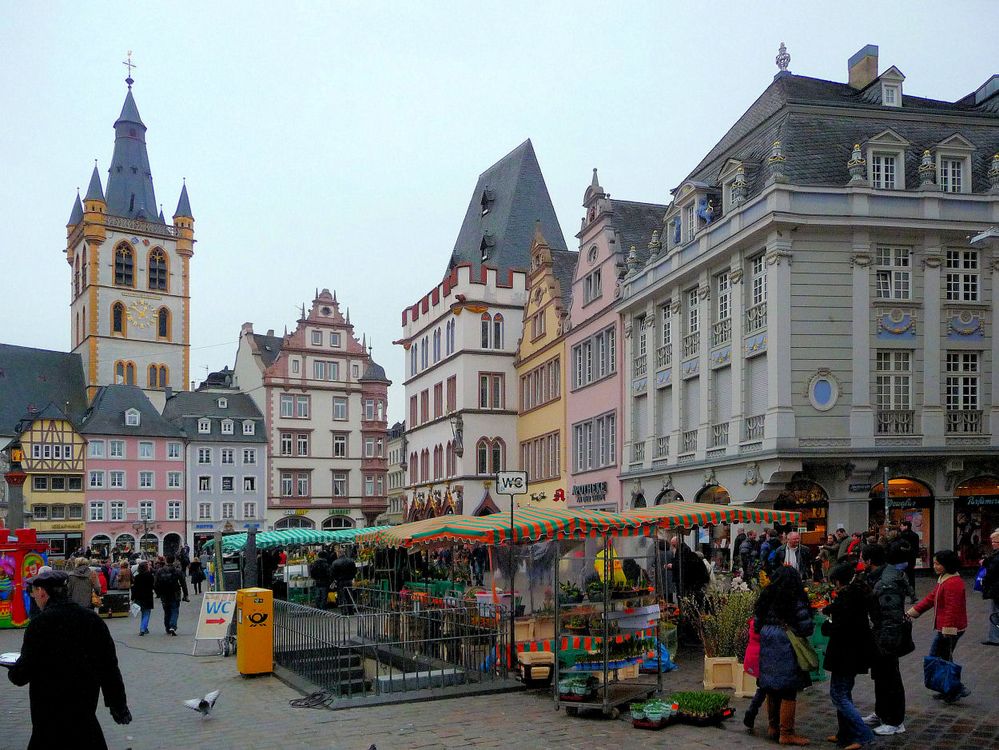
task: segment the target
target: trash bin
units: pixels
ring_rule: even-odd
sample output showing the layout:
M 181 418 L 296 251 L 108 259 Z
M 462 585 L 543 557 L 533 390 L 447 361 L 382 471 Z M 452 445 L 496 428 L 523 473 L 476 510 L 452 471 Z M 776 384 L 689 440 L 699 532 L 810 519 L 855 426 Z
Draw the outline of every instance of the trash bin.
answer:
M 273 593 L 270 589 L 256 588 L 238 589 L 236 598 L 237 612 L 237 665 L 239 673 L 243 675 L 268 674 L 273 671 Z

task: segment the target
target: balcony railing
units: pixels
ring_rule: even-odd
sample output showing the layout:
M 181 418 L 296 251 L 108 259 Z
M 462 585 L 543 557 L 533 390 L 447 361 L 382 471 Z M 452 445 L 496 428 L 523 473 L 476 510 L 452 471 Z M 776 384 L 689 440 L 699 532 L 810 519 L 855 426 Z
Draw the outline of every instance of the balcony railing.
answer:
M 749 334 L 767 327 L 767 315 L 766 302 L 762 302 L 747 309 L 745 315 L 744 333 Z
M 645 441 L 639 441 L 637 442 L 633 442 L 631 446 L 632 450 L 632 457 L 631 464 L 639 464 L 644 463 L 645 457 Z
M 982 410 L 956 410 L 946 412 L 946 432 L 949 434 L 978 434 L 982 432 Z
M 697 445 L 697 429 L 682 432 L 682 449 L 684 453 L 691 453 L 696 451 Z
M 764 438 L 764 427 L 765 419 L 764 415 L 755 415 L 744 418 L 743 423 L 743 432 L 745 441 L 760 440 Z
M 647 357 L 643 354 L 633 358 L 633 377 L 640 377 L 645 375 L 647 371 Z
M 668 457 L 670 438 L 669 436 L 658 436 L 656 442 L 655 459 L 662 459 Z
M 711 438 L 711 448 L 728 446 L 729 424 L 726 422 L 712 425 Z
M 661 369 L 670 365 L 672 360 L 672 350 L 671 343 L 667 343 L 657 348 L 656 355 L 656 368 Z
M 682 351 L 684 359 L 697 355 L 699 350 L 700 335 L 698 331 L 684 336 L 682 342 Z
M 731 318 L 727 318 L 712 325 L 712 346 L 716 346 L 730 342 L 732 333 L 731 326 Z
M 881 435 L 909 435 L 914 434 L 914 410 L 882 410 L 877 412 L 876 434 Z

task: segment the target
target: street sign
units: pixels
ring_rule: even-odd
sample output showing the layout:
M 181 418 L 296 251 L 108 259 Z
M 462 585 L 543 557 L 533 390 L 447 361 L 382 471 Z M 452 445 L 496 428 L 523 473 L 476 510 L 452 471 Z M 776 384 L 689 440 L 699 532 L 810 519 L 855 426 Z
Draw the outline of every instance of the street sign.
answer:
M 526 472 L 518 471 L 497 472 L 496 479 L 496 493 L 511 496 L 528 493 L 528 477 Z
M 226 637 L 230 623 L 234 615 L 236 596 L 236 591 L 224 591 L 222 592 L 205 592 L 199 617 L 195 640 L 220 640 Z

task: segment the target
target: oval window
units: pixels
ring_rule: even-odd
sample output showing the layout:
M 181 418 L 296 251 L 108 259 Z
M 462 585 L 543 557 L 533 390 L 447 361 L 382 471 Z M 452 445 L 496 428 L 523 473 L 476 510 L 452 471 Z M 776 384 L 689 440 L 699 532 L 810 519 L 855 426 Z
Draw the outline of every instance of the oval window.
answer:
M 809 400 L 815 409 L 821 411 L 827 411 L 833 408 L 838 400 L 839 392 L 838 382 L 826 371 L 821 371 L 811 378 L 809 385 Z

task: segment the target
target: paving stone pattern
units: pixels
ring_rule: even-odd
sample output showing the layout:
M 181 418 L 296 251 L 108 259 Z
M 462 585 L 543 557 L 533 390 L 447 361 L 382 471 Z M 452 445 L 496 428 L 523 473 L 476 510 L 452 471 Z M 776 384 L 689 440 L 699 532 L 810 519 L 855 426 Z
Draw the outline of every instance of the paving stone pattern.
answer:
M 632 728 L 630 722 L 596 717 L 571 718 L 554 708 L 550 697 L 534 691 L 336 711 L 290 707 L 289 701 L 300 695 L 274 677 L 241 678 L 236 672 L 236 659 L 217 656 L 190 656 L 198 599 L 189 604 L 182 605 L 179 638 L 163 635 L 159 609 L 154 611 L 152 635 L 139 638 L 135 620 L 124 618 L 107 621 L 117 644 L 134 722 L 125 728 L 114 724 L 103 705 L 98 711 L 110 748 L 145 750 L 188 748 L 367 750 L 372 743 L 380 750 L 415 750 L 419 748 L 457 748 L 580 749 L 637 747 L 730 748 L 775 747 L 775 743 L 746 733 L 740 719 L 748 700 L 732 699 L 738 715 L 719 728 L 698 728 L 676 725 L 656 733 Z M 968 585 L 970 626 L 956 652 L 973 695 L 950 707 L 932 698 L 922 685 L 922 660 L 932 636 L 932 618 L 926 614 L 914 626 L 917 651 L 902 661 L 908 701 L 905 735 L 878 739 L 872 747 L 881 750 L 909 747 L 931 750 L 954 748 L 973 750 L 999 747 L 999 649 L 980 645 L 985 630 L 986 604 Z M 17 750 L 26 747 L 30 733 L 28 691 L 3 680 L 0 684 L 0 750 Z M 822 740 L 836 729 L 826 681 L 812 686 L 799 700 L 799 731 L 812 738 L 813 746 L 834 748 Z M 666 689 L 698 689 L 702 666 L 699 655 L 680 653 L 681 670 L 665 676 Z M 215 712 L 206 720 L 180 704 L 183 699 L 199 696 L 215 688 L 223 691 Z M 854 694 L 863 713 L 873 711 L 872 682 L 861 675 Z M 19 649 L 22 633 L 0 630 L 0 652 Z M 932 581 L 920 578 L 919 590 L 926 593 Z M 766 731 L 761 717 L 758 731 Z

